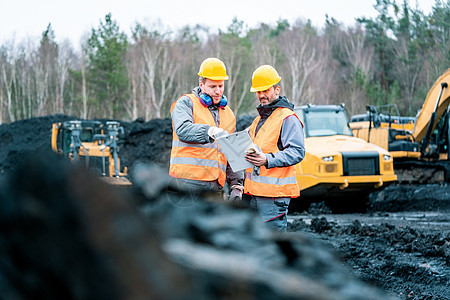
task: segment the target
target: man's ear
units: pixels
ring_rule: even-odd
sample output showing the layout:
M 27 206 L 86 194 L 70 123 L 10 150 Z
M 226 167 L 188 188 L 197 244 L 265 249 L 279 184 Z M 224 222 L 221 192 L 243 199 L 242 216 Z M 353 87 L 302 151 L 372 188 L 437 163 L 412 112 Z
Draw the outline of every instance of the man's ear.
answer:
M 280 95 L 281 89 L 281 85 L 280 87 L 279 85 L 275 87 L 275 91 L 278 97 L 279 93 Z

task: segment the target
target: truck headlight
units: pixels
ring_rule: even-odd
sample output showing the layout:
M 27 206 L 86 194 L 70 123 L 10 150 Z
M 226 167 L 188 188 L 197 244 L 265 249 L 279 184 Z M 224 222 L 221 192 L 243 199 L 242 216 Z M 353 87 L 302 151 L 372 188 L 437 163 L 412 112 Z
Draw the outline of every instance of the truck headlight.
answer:
M 321 158 L 325 161 L 333 161 L 334 159 L 334 157 L 332 156 L 328 156 Z
M 387 161 L 391 159 L 391 156 L 389 155 L 383 155 L 383 160 L 386 161 Z

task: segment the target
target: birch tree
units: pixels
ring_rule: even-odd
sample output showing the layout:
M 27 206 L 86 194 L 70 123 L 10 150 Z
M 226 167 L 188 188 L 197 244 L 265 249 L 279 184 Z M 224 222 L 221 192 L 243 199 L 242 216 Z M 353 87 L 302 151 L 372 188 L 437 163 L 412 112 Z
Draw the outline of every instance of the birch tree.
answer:
M 158 69 L 159 87 L 159 95 L 157 99 L 153 102 L 153 106 L 155 111 L 155 117 L 159 118 L 163 117 L 164 112 L 163 109 L 166 102 L 174 97 L 174 93 L 175 75 L 179 70 L 181 66 L 180 62 L 177 56 L 176 57 L 176 52 L 171 41 L 167 40 L 164 43 L 164 47 L 159 59 Z
M 66 40 L 58 49 L 58 54 L 56 62 L 57 63 L 56 72 L 56 83 L 57 81 L 56 90 L 56 98 L 54 112 L 64 114 L 66 101 L 65 98 L 66 90 L 66 86 L 69 80 L 69 71 L 76 68 L 75 62 L 77 58 L 70 43 Z M 70 107 L 71 105 L 71 96 L 67 101 Z
M 15 116 L 13 110 L 13 90 L 16 83 L 16 71 L 14 55 L 14 42 L 10 43 L 9 47 L 4 46 L 0 48 L 0 70 L 1 74 L 0 79 L 0 124 L 3 123 L 3 109 L 6 108 L 8 114 L 8 118 L 10 122 L 15 121 Z
M 318 58 L 318 52 L 315 41 L 316 37 L 314 33 L 309 30 L 306 26 L 298 25 L 284 31 L 279 35 L 278 40 L 280 47 L 280 52 L 284 55 L 290 75 L 291 92 L 290 93 L 291 100 L 296 104 L 300 103 L 305 97 L 305 91 L 307 84 L 307 82 L 313 71 L 320 66 L 320 62 Z
M 141 59 L 139 49 L 137 45 L 130 45 L 127 51 L 127 55 L 126 64 L 129 82 L 130 88 L 130 96 L 128 100 L 126 105 L 126 109 L 128 113 L 132 120 L 136 120 L 139 116 L 139 112 L 141 109 L 141 105 L 138 105 L 142 102 L 139 98 L 144 97 L 144 73 L 145 69 Z

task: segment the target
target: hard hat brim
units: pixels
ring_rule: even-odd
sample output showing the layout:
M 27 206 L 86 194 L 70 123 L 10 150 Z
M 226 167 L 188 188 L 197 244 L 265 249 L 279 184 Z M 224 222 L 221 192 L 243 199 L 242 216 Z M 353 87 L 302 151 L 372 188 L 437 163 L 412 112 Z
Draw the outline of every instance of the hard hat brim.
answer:
M 230 78 L 227 75 L 223 76 L 209 76 L 207 77 L 200 74 L 202 73 L 198 73 L 199 76 L 202 77 L 213 80 L 227 80 Z
M 273 84 L 263 86 L 256 88 L 253 87 L 253 85 L 250 89 L 250 92 L 253 92 L 264 91 L 268 89 L 272 86 L 273 86 L 281 80 L 279 80 Z

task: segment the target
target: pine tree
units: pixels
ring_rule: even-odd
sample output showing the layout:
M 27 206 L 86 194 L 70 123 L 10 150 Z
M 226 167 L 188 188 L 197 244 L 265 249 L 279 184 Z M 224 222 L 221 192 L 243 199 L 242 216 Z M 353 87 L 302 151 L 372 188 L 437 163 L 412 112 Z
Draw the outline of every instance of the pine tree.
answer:
M 120 31 L 117 22 L 113 21 L 110 13 L 105 16 L 105 22 L 100 22 L 99 29 L 93 29 L 85 50 L 89 58 L 88 65 L 88 76 L 93 92 L 93 103 L 95 107 L 102 109 L 101 115 L 106 115 L 111 118 L 118 118 L 123 116 L 121 114 L 123 111 L 122 107 L 127 95 L 128 80 L 124 61 L 128 44 L 126 34 Z

